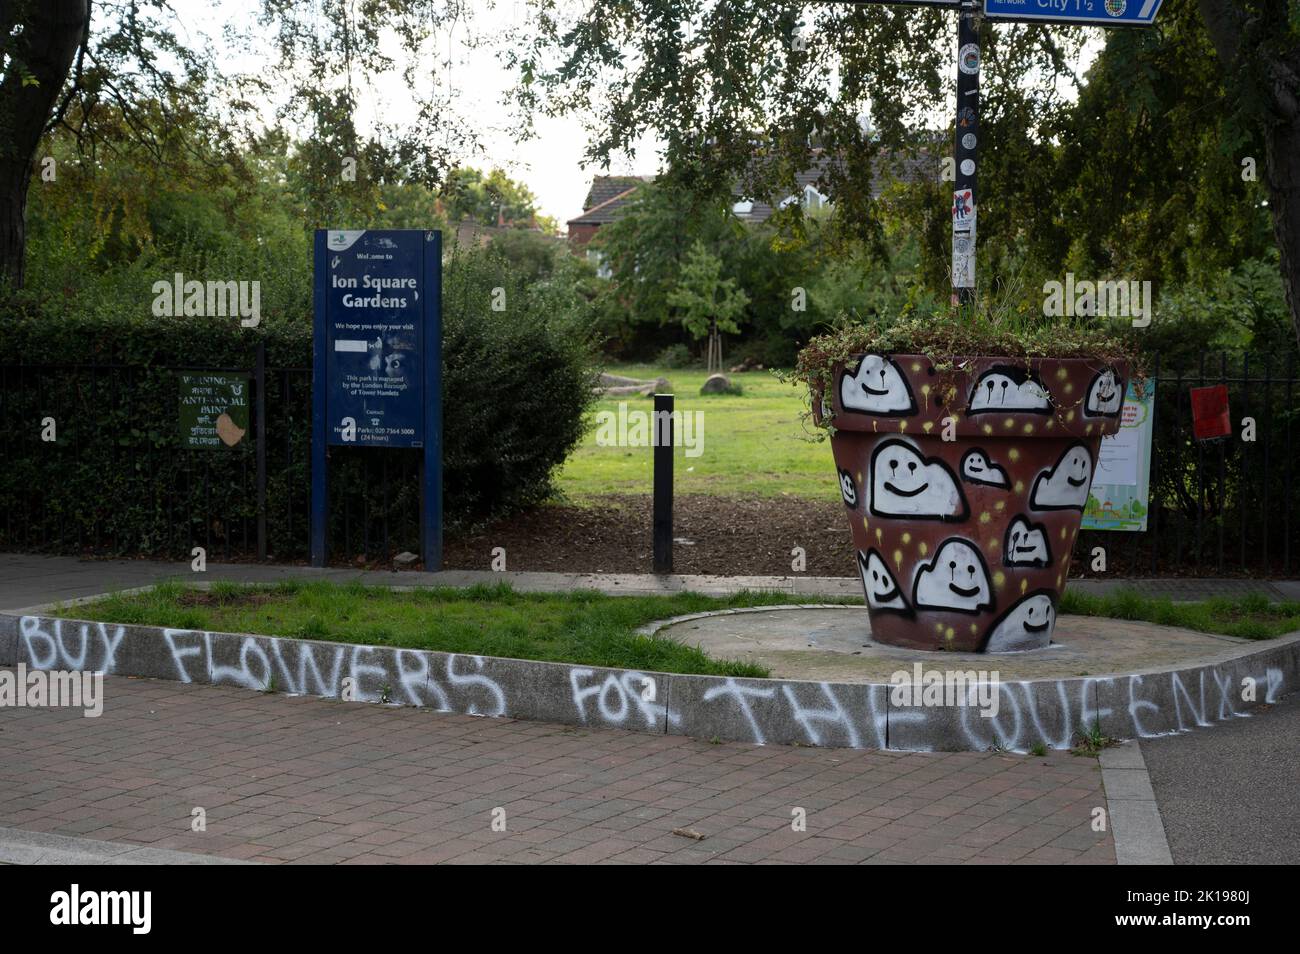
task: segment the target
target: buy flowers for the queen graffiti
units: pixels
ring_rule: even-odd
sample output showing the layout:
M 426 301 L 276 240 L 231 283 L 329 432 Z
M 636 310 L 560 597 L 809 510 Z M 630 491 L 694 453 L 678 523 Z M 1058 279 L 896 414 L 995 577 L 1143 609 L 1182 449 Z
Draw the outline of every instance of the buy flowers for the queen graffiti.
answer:
M 942 371 L 926 356 L 864 354 L 837 368 L 831 393 L 813 396 L 819 417 L 833 420 L 832 447 L 875 640 L 923 649 L 1000 652 L 1040 648 L 1050 643 L 1074 545 L 1103 437 L 1117 430 L 1128 368 L 1087 359 L 958 359 Z

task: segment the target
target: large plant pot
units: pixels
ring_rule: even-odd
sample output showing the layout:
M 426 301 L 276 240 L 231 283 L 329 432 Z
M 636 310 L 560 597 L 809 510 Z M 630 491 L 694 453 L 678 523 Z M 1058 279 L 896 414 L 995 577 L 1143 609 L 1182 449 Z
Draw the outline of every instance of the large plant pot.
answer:
M 1085 359 L 958 358 L 941 372 L 927 356 L 867 354 L 833 370 L 833 395 L 813 395 L 818 418 L 833 414 L 831 442 L 869 612 L 873 639 L 886 644 L 932 650 L 1005 652 L 1040 648 L 1049 644 L 1103 436 L 1118 431 L 1128 368 Z

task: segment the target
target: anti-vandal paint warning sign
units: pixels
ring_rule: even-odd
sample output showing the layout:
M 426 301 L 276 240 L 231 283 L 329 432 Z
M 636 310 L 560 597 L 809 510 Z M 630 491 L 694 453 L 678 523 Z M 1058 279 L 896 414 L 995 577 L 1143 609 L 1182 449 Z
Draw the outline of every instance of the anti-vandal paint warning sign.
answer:
M 180 375 L 179 417 L 181 446 L 188 449 L 220 449 L 237 446 L 244 440 L 249 428 L 249 402 L 250 380 L 248 375 L 220 373 L 189 373 Z

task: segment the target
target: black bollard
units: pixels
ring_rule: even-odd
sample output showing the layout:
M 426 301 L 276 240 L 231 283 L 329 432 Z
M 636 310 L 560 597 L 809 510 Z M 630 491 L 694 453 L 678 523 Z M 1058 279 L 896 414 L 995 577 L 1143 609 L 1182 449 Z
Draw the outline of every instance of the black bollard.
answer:
M 672 553 L 673 531 L 672 507 L 673 499 L 673 426 L 672 416 L 674 401 L 673 394 L 656 394 L 654 398 L 653 444 L 653 568 L 655 573 L 671 573 L 673 569 L 673 557 Z

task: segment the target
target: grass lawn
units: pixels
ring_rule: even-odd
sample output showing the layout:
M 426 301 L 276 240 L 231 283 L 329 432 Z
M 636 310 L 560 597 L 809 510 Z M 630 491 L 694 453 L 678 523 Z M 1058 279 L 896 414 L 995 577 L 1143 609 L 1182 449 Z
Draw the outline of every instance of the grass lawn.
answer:
M 516 592 L 507 584 L 460 589 L 442 588 L 397 592 L 382 587 L 294 581 L 265 587 L 216 582 L 207 591 L 174 581 L 139 594 L 117 595 L 56 611 L 55 615 L 106 622 L 265 635 L 678 673 L 759 677 L 770 675 L 764 667 L 748 663 L 714 660 L 696 648 L 633 632 L 644 624 L 674 616 L 717 609 L 790 603 L 789 593 L 742 593 L 721 599 L 688 593 L 666 596 L 611 596 L 589 591 L 538 594 Z M 1129 590 L 1099 598 L 1067 592 L 1061 612 L 1145 621 L 1252 639 L 1265 639 L 1300 629 L 1300 603 L 1271 604 L 1261 597 L 1182 603 L 1143 598 Z M 860 600 L 818 598 L 820 602 L 852 604 Z
M 385 588 L 315 582 L 287 582 L 266 587 L 215 582 L 209 591 L 175 583 L 165 583 L 143 594 L 119 595 L 59 610 L 55 615 L 106 622 L 265 635 L 668 672 L 749 677 L 767 677 L 767 669 L 748 663 L 713 660 L 698 649 L 669 640 L 636 635 L 633 630 L 655 620 L 707 610 L 790 603 L 790 594 L 741 593 L 724 599 L 688 594 L 668 596 L 609 596 L 589 591 L 549 594 L 518 593 L 505 584 L 462 589 L 442 588 L 395 592 Z
M 675 489 L 678 494 L 752 495 L 777 496 L 784 494 L 834 501 L 839 499 L 829 443 L 809 440 L 819 432 L 799 418 L 805 407 L 800 389 L 780 382 L 768 371 L 730 374 L 731 381 L 743 388 L 742 396 L 698 394 L 707 375 L 701 370 L 669 370 L 643 365 L 607 367 L 608 372 L 643 379 L 667 377 L 676 394 L 675 409 L 684 412 L 703 411 L 702 455 L 688 458 L 681 447 L 675 448 Z M 595 412 L 618 412 L 619 402 L 626 401 L 628 411 L 653 411 L 653 398 L 634 397 L 602 399 L 592 413 L 593 424 L 582 443 L 558 473 L 556 487 L 575 504 L 598 494 L 647 494 L 651 492 L 652 455 L 650 447 L 596 446 Z
M 1142 621 L 1249 639 L 1267 639 L 1300 630 L 1300 602 L 1271 603 L 1262 595 L 1254 594 L 1238 598 L 1214 598 L 1203 602 L 1177 603 L 1170 600 L 1144 597 L 1132 590 L 1120 589 L 1111 595 L 1102 597 L 1087 595 L 1067 588 L 1060 607 L 1061 613 Z

